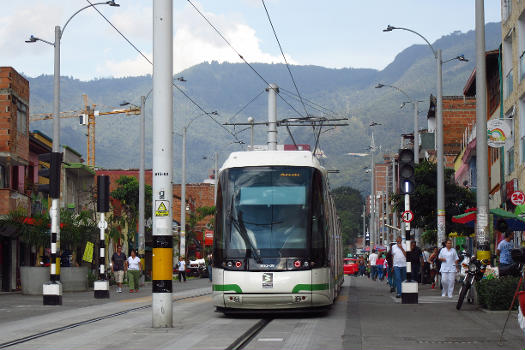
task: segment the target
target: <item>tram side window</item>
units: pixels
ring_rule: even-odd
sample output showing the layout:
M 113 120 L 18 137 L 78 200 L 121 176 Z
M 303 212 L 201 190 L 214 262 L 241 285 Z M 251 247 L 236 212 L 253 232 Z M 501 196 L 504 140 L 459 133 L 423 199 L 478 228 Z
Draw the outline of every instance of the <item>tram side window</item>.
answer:
M 322 177 L 318 171 L 315 170 L 312 183 L 312 242 L 312 258 L 319 264 L 323 264 L 325 260 L 325 248 L 324 229 L 326 217 L 324 214 Z

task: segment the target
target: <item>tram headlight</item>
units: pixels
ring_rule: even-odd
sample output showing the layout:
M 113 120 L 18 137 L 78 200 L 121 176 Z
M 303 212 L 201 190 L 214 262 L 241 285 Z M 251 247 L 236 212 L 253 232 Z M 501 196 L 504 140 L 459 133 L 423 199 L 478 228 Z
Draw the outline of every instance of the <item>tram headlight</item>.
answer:
M 301 261 L 299 260 L 295 260 L 294 263 L 294 267 L 296 268 L 300 268 L 301 266 Z
M 241 268 L 242 266 L 242 262 L 240 261 L 236 261 L 235 264 L 236 269 L 237 268 Z
M 228 266 L 226 267 L 232 268 L 233 266 L 233 265 L 232 261 L 228 261 L 226 265 Z

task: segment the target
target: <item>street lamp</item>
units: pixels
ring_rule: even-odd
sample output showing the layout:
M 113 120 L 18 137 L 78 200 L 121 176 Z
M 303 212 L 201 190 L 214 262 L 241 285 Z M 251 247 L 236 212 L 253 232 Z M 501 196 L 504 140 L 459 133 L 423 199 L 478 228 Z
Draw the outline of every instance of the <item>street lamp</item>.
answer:
M 59 116 L 60 112 L 60 41 L 64 31 L 72 18 L 85 9 L 99 5 L 108 5 L 114 7 L 121 6 L 113 1 L 105 1 L 87 5 L 74 13 L 65 23 L 62 28 L 59 26 L 55 26 L 55 39 L 54 43 L 31 35 L 25 43 L 33 43 L 41 41 L 49 45 L 54 46 L 54 105 L 53 112 L 54 116 L 53 125 L 53 133 L 52 152 L 60 153 L 60 120 Z M 56 268 L 56 257 L 60 242 L 60 231 L 59 224 L 60 220 L 59 205 L 59 198 L 52 198 L 52 203 L 50 211 L 51 223 L 51 253 L 50 284 L 44 284 L 44 297 L 43 301 L 44 305 L 62 305 L 61 297 L 62 293 L 60 284 L 56 289 L 56 282 L 60 280 L 60 276 Z M 52 293 L 46 295 L 46 286 L 51 285 Z
M 183 127 L 182 140 L 182 167 L 181 171 L 182 175 L 181 184 L 181 204 L 180 208 L 181 218 L 180 245 L 179 247 L 181 256 L 185 256 L 185 239 L 186 231 L 185 233 L 186 217 L 186 204 L 185 206 L 186 198 L 186 140 L 187 130 L 195 120 L 201 117 L 205 116 L 214 115 L 218 115 L 218 111 L 213 111 L 208 113 L 204 113 L 192 119 Z M 215 183 L 217 183 L 217 179 L 215 179 Z
M 444 158 L 443 135 L 442 97 L 442 67 L 443 63 L 441 49 L 436 50 L 424 36 L 413 30 L 406 28 L 388 25 L 386 29 L 383 29 L 383 32 L 390 32 L 394 30 L 405 30 L 417 35 L 424 40 L 432 51 L 437 65 L 437 96 L 436 127 L 436 145 L 437 167 L 437 221 L 438 243 L 444 241 L 445 235 L 445 204 L 444 181 Z M 463 55 L 460 55 L 444 62 L 448 62 L 452 60 L 467 61 Z
M 417 164 L 419 163 L 419 137 L 418 114 L 418 101 L 413 99 L 403 90 L 393 85 L 385 84 L 378 83 L 375 88 L 379 88 L 388 87 L 392 88 L 400 92 L 408 98 L 409 102 L 403 102 L 400 108 L 403 108 L 406 103 L 414 104 L 414 130 L 413 134 L 414 138 L 414 144 L 413 148 L 414 154 L 414 163 Z

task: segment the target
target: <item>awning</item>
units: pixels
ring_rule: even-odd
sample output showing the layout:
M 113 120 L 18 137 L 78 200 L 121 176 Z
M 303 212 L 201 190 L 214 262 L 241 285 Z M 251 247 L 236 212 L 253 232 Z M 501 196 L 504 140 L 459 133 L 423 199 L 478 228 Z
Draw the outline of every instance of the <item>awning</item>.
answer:
M 500 208 L 496 208 L 494 209 L 490 209 L 490 214 L 494 214 L 493 223 L 494 227 L 497 223 L 497 220 L 503 218 L 506 222 L 510 231 L 525 231 L 525 219 L 510 212 L 504 210 Z M 466 213 L 452 217 L 452 222 L 464 224 L 471 227 L 474 227 L 476 219 L 476 208 L 471 208 Z

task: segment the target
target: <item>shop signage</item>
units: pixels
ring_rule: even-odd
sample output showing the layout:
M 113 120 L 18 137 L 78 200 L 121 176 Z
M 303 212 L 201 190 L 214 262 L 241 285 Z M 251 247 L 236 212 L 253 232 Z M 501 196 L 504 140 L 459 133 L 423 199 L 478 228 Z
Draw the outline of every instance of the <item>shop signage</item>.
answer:
M 519 191 L 514 191 L 511 195 L 511 200 L 512 204 L 517 205 L 515 206 L 525 203 L 525 195 L 523 192 Z
M 511 195 L 516 191 L 518 191 L 518 182 L 516 178 L 514 178 L 507 182 L 506 183 L 506 188 L 505 186 L 506 194 L 506 200 L 510 200 L 511 199 Z
M 510 136 L 511 135 L 510 128 L 507 123 L 503 120 L 499 119 L 492 119 L 487 122 L 487 143 L 489 147 L 494 147 L 496 148 L 503 147 Z

